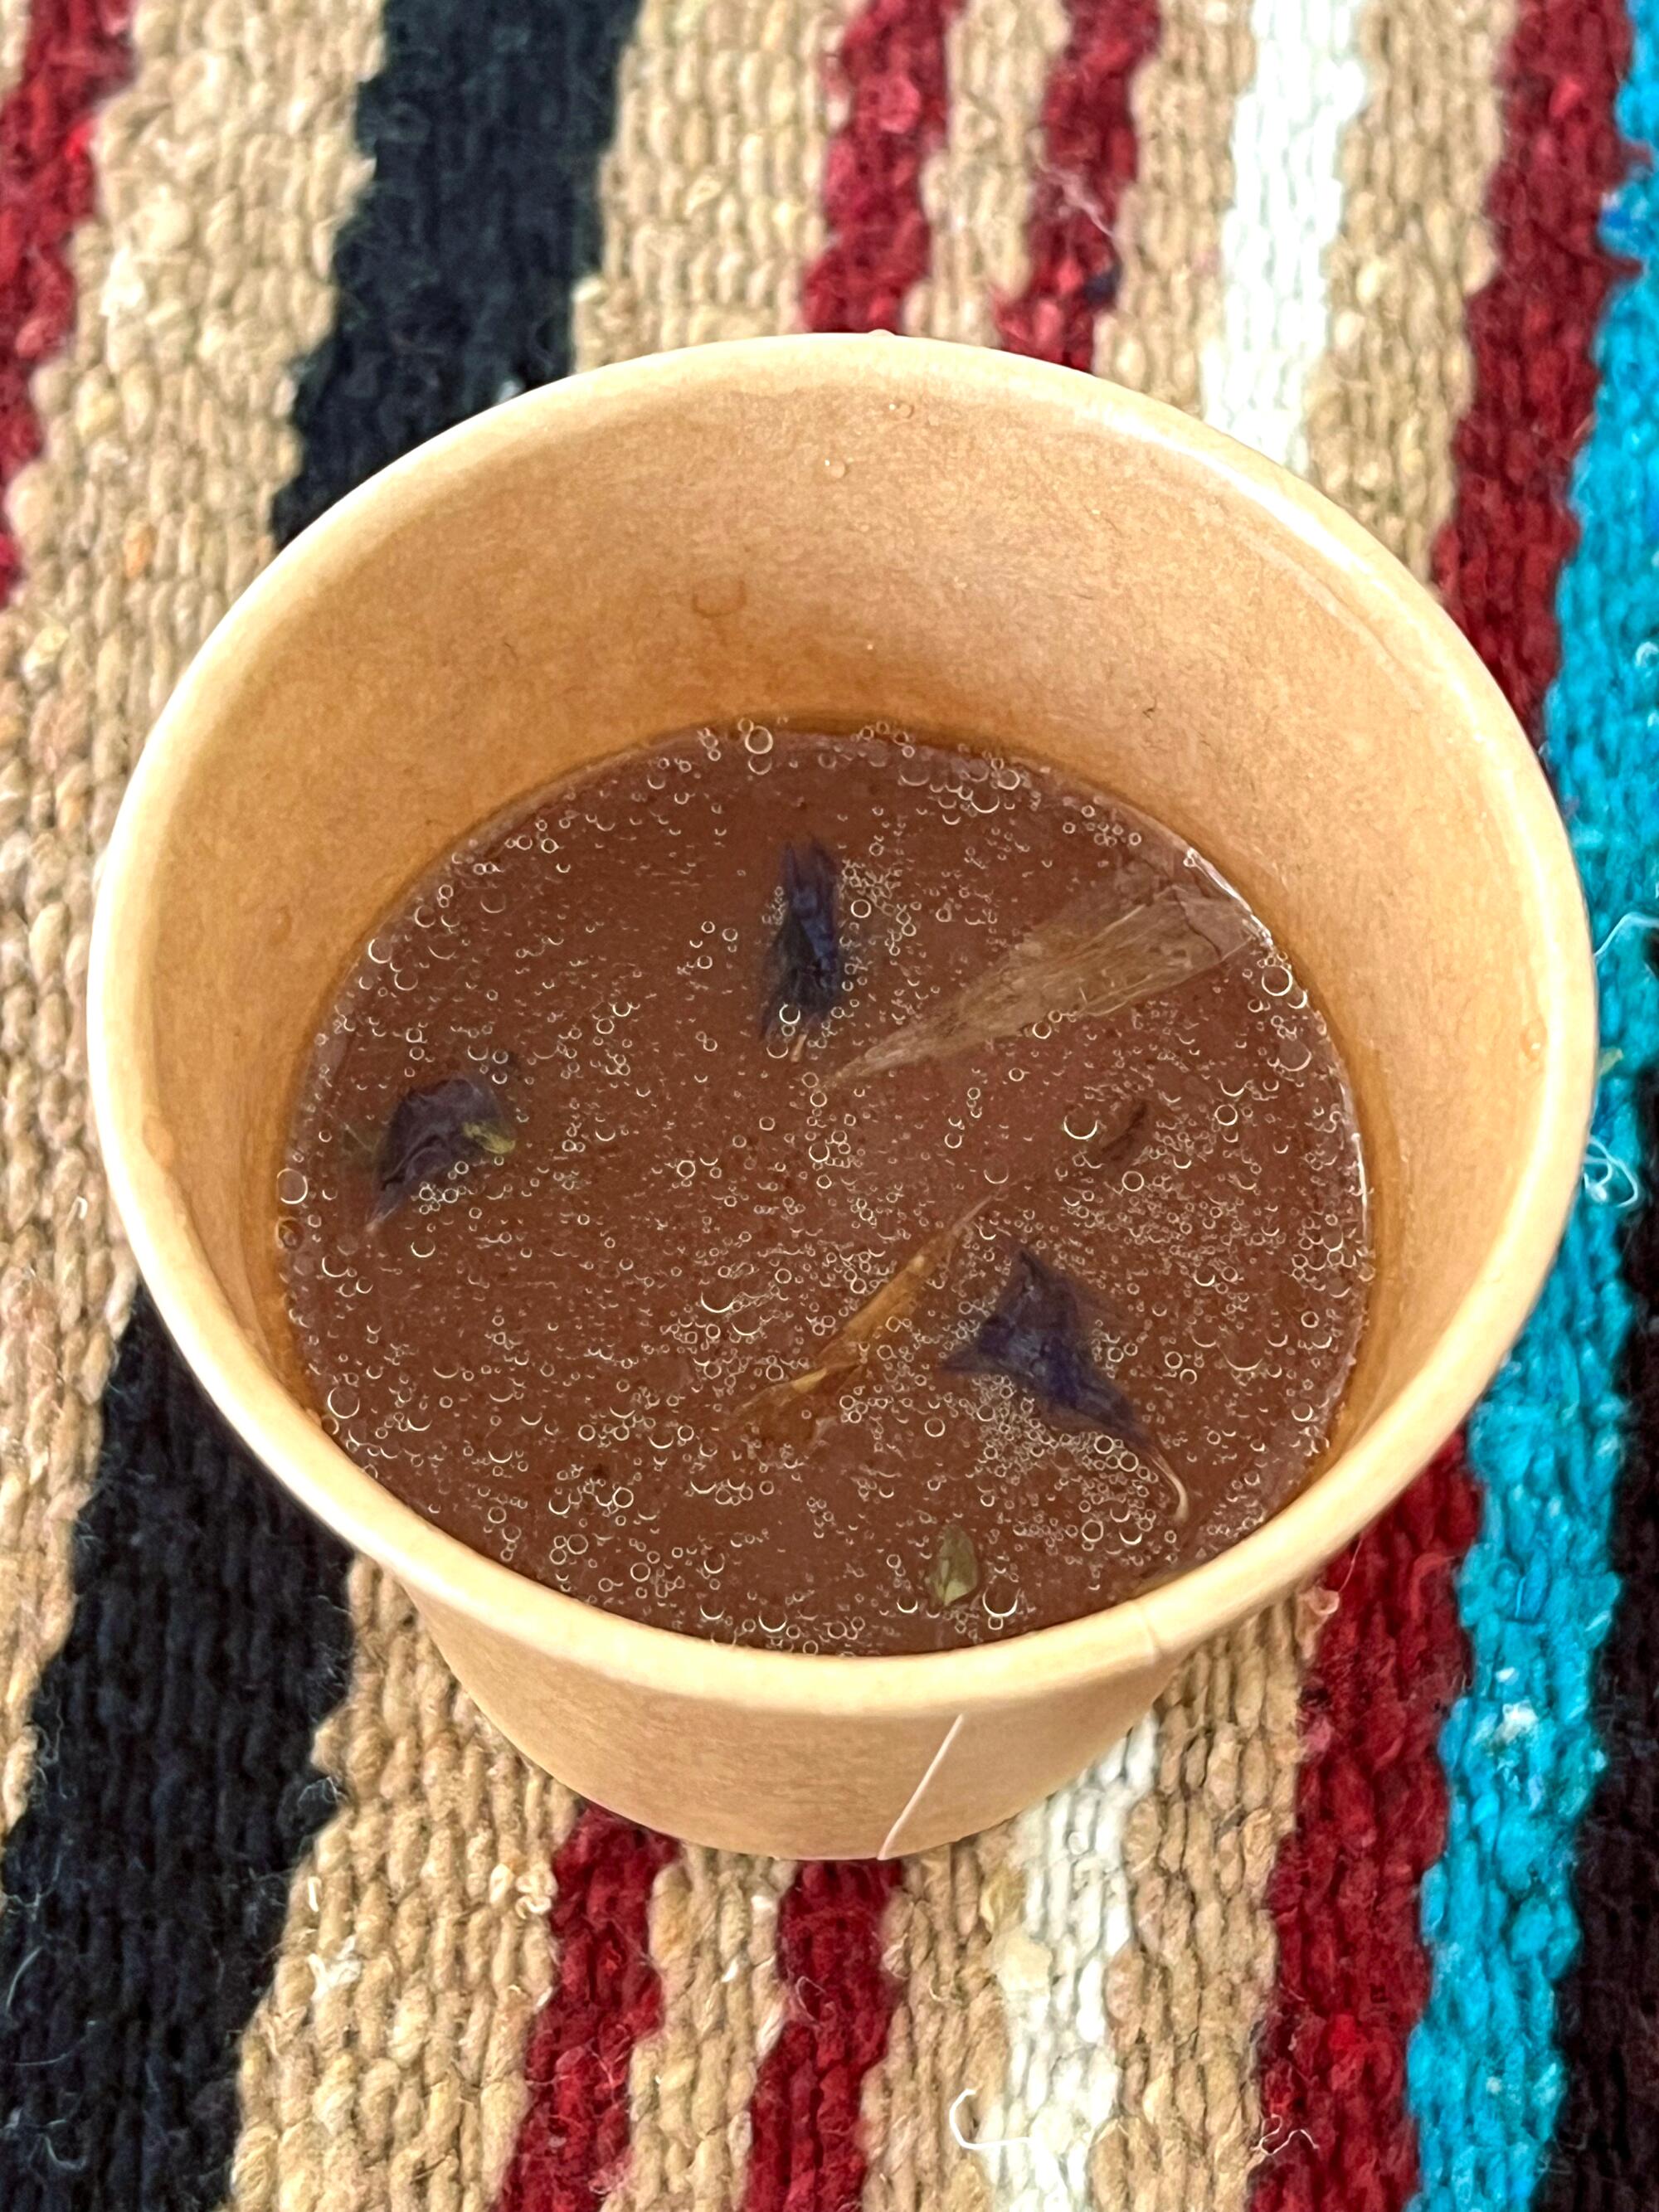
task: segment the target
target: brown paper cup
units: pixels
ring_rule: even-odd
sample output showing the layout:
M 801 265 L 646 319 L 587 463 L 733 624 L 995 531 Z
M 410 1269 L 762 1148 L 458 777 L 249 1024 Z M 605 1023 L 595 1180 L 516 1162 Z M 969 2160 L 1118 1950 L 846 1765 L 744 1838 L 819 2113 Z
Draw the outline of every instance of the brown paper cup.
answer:
M 1105 384 L 1000 354 L 874 337 L 761 341 L 623 365 L 524 398 L 428 445 L 347 500 L 275 562 L 221 626 L 168 705 L 137 773 L 106 861 L 94 940 L 90 1046 L 97 1109 L 114 1194 L 144 1274 L 184 1354 L 250 1449 L 315 1513 L 404 1583 L 462 1681 L 516 1744 L 580 1791 L 656 1826 L 709 1844 L 791 1855 L 894 1854 L 952 1838 L 1006 1816 L 1084 1766 L 1141 1713 L 1193 1645 L 1304 1579 L 1401 1492 L 1485 1385 L 1540 1285 L 1577 1176 L 1593 1073 L 1593 967 L 1571 856 L 1543 779 L 1494 684 L 1431 599 L 1361 530 L 1283 471 L 1198 424 Z M 319 1016 L 379 915 L 471 826 L 571 769 L 698 720 L 793 710 L 969 732 L 1045 757 L 1163 818 L 1218 862 L 1278 933 L 1325 1005 L 1356 1082 L 1375 1193 L 1379 1267 L 1369 1329 L 1338 1433 L 1310 1486 L 1247 1540 L 1132 1603 L 993 1646 L 939 1656 L 864 1659 L 735 1650 L 629 1623 L 543 1589 L 441 1534 L 349 1462 L 307 1409 L 276 1297 L 273 1189 L 289 1107 Z

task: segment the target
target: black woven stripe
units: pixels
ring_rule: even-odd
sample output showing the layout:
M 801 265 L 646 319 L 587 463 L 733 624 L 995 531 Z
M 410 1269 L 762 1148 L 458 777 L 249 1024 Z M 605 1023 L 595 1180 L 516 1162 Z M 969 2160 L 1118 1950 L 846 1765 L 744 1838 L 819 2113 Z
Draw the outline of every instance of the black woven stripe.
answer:
M 638 0 L 387 0 L 386 70 L 360 97 L 357 131 L 376 163 L 374 189 L 336 251 L 336 325 L 303 374 L 294 416 L 305 441 L 305 471 L 275 504 L 276 534 L 283 543 L 356 483 L 417 443 L 518 392 L 569 373 L 570 289 L 599 254 L 598 162 L 614 124 L 616 67 L 637 14 Z
M 104 1409 L 105 1440 L 94 1495 L 76 1535 L 75 1622 L 36 1695 L 40 1752 L 30 1805 L 11 1836 L 0 1884 L 9 1901 L 0 1917 L 0 2203 L 9 2212 L 113 2212 L 211 2206 L 223 2196 L 237 2126 L 235 2068 L 239 2038 L 268 1978 L 295 1863 L 333 1802 L 308 1756 L 316 1724 L 343 1689 L 350 1652 L 342 1554 L 223 1434 L 143 1300 L 125 1335 Z M 306 459 L 273 517 L 281 540 L 385 462 L 510 390 L 568 369 L 569 288 L 597 252 L 597 162 L 613 125 L 616 70 L 639 0 L 387 0 L 385 69 L 360 96 L 357 135 L 376 165 L 371 187 L 337 247 L 337 327 L 302 372 L 296 411 Z
M 33 1800 L 9 1840 L 0 1936 L 0 2081 L 5 2111 L 0 2195 L 11 2212 L 28 2207 L 204 2205 L 216 2192 L 234 2132 L 234 2048 L 283 1921 L 288 1869 L 331 1806 L 329 1789 L 308 1764 L 314 1726 L 343 1688 L 350 1626 L 339 1604 L 344 1555 L 226 1436 L 172 1352 L 147 1302 L 140 1304 L 125 1339 L 104 1403 L 105 1444 L 94 1494 L 76 1534 L 76 1607 L 67 1643 L 44 1675 L 33 1711 L 40 1747 Z
M 1642 1090 L 1645 1201 L 1632 1218 L 1624 1267 L 1637 1310 L 1620 1382 L 1632 1410 L 1631 1431 L 1614 1503 L 1609 1553 L 1622 1584 L 1595 1677 L 1595 1727 L 1608 1759 L 1580 1829 L 1575 1882 L 1581 1949 L 1559 1986 L 1558 2029 L 1566 2085 L 1547 2170 L 1538 2191 L 1537 2212 L 1653 2212 L 1659 2201 L 1659 1076 L 1652 1076 Z

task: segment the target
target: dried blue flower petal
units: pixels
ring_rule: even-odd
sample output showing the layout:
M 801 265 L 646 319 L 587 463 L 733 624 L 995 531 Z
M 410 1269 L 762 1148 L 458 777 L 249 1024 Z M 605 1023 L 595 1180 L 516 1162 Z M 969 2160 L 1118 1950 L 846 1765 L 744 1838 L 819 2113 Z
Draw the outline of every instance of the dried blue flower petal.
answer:
M 769 951 L 766 973 L 766 994 L 760 1022 L 760 1035 L 769 1036 L 786 1007 L 794 1006 L 807 1023 L 820 1023 L 836 1004 L 846 975 L 837 910 L 841 870 L 836 859 L 817 840 L 784 850 L 781 874 L 784 913 Z
M 1001 1375 L 1036 1398 L 1046 1416 L 1061 1425 L 1083 1425 L 1100 1430 L 1129 1446 L 1150 1464 L 1169 1475 L 1163 1453 L 1127 1396 L 1097 1366 L 1078 1285 L 1027 1248 L 1020 1247 L 995 1304 L 968 1343 L 943 1363 L 949 1372 Z
M 504 1158 L 514 1151 L 516 1139 L 501 1098 L 493 1090 L 469 1077 L 456 1077 L 409 1091 L 392 1112 L 379 1147 L 374 1170 L 376 1194 L 370 1217 L 371 1225 L 384 1219 L 424 1184 L 444 1180 L 460 1163 L 484 1158 Z

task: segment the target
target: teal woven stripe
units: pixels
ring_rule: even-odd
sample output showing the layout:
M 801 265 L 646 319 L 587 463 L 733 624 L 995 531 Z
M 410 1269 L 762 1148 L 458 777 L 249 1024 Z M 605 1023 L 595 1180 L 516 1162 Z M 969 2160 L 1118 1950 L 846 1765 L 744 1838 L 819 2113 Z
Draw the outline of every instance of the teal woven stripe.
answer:
M 1632 1312 L 1618 1263 L 1619 1212 L 1632 1189 L 1599 1153 L 1534 1320 L 1470 1425 L 1470 1458 L 1487 1492 L 1485 1523 L 1460 1580 L 1460 1603 L 1472 1647 L 1473 1683 L 1449 1716 L 1441 1743 L 1451 1799 L 1447 1851 L 1424 1883 L 1423 1914 L 1432 1966 L 1431 1995 L 1409 2054 L 1409 2094 L 1419 2131 L 1423 2212 L 1521 2212 L 1533 2197 L 1564 2086 L 1554 2034 L 1555 1988 L 1578 1940 L 1571 1890 L 1574 1833 L 1601 1760 L 1589 1708 L 1595 1656 L 1607 1632 L 1616 1588 L 1606 1542 L 1628 1418 L 1616 1381 Z M 1644 164 L 1605 211 L 1602 236 L 1638 269 L 1613 295 L 1597 340 L 1600 404 L 1574 483 L 1583 537 L 1559 590 L 1563 664 L 1545 708 L 1547 748 L 1584 880 L 1601 958 L 1604 1060 L 1595 1133 L 1615 1161 L 1638 1160 L 1635 1075 L 1659 1060 L 1659 989 L 1644 962 L 1644 931 L 1623 918 L 1655 907 L 1659 845 L 1659 185 Z M 1632 142 L 1659 143 L 1659 0 L 1638 0 L 1632 68 L 1620 97 L 1620 124 Z

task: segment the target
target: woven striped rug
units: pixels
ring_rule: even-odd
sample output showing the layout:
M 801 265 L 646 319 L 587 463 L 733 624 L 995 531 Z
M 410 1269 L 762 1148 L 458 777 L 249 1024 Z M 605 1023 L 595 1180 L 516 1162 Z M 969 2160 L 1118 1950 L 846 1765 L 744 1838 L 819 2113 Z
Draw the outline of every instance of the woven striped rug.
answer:
M 1659 0 L 0 0 L 0 2200 L 12 2212 L 230 2206 L 245 2212 L 1635 2212 L 1659 2203 Z M 1042 354 L 1197 410 L 1308 474 L 1440 591 L 1543 748 L 1582 861 L 1605 993 L 1602 1085 L 1584 1194 L 1536 1320 L 1468 1431 L 1316 1589 L 1198 1655 L 1127 1742 L 1046 1806 L 963 1845 L 895 1865 L 792 1865 L 683 1849 L 575 1801 L 509 1750 L 458 1692 L 398 1592 L 305 1522 L 215 1425 L 135 1287 L 88 1129 L 82 1025 L 90 896 L 124 777 L 168 690 L 214 622 L 276 546 L 376 467 L 502 396 L 597 362 L 727 336 L 881 325 Z

